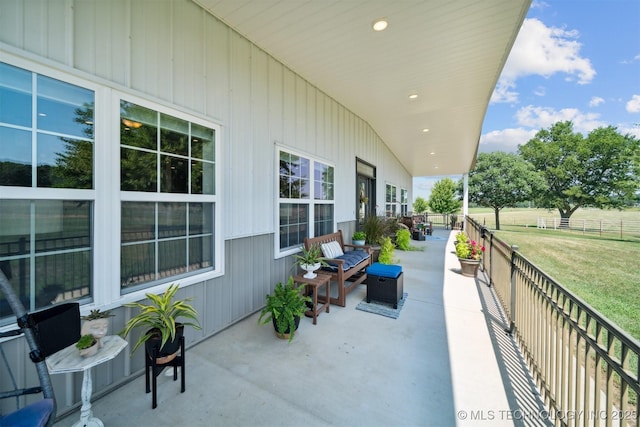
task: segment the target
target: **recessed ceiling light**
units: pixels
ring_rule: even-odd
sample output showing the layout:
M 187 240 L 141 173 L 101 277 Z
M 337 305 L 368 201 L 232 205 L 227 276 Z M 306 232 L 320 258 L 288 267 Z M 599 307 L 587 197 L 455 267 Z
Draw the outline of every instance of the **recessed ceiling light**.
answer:
M 423 127 L 422 132 L 425 133 L 429 132 L 429 129 L 428 128 L 424 128 Z
M 435 155 L 435 152 L 430 152 L 430 155 Z
M 418 98 L 418 94 L 413 93 L 409 95 L 410 100 L 411 99 L 415 99 Z
M 388 21 L 387 23 L 386 19 L 379 19 L 375 21 L 374 21 L 372 25 L 373 29 L 376 31 L 382 31 L 386 29 L 388 25 Z

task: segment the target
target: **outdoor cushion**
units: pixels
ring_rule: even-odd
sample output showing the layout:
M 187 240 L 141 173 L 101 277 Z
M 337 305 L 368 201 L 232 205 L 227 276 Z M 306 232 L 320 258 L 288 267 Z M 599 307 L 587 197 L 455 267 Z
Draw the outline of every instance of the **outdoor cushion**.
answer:
M 397 278 L 402 271 L 402 266 L 398 265 L 385 264 L 377 263 L 373 263 L 371 266 L 367 267 L 366 272 L 369 275 L 392 278 Z
M 52 398 L 46 398 L 31 404 L 11 413 L 4 417 L 0 417 L 0 427 L 38 427 L 46 425 L 53 410 L 54 403 Z
M 341 268 L 345 271 L 361 262 L 362 260 L 366 259 L 370 256 L 367 252 L 361 251 L 349 251 L 340 256 L 333 259 L 345 260 Z M 325 267 L 326 270 L 336 271 L 338 264 L 328 260 L 326 261 L 329 265 L 329 267 Z
M 324 257 L 329 258 L 335 259 L 344 254 L 339 242 L 334 240 L 326 243 L 321 244 L 321 249 Z

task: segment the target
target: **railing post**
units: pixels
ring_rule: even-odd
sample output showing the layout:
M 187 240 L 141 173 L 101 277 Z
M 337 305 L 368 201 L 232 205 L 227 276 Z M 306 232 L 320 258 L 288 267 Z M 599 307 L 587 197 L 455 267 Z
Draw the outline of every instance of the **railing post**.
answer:
M 512 334 L 515 327 L 516 300 L 516 278 L 515 257 L 518 250 L 518 245 L 511 245 L 511 263 L 510 286 L 510 320 L 509 329 L 505 332 Z

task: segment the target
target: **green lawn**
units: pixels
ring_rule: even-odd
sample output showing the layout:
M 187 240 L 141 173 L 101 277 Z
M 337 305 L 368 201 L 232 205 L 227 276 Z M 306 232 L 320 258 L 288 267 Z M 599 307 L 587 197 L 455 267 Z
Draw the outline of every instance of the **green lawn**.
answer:
M 565 231 L 543 230 L 518 224 L 518 218 L 535 218 L 537 210 L 520 209 L 501 213 L 502 230 L 496 232 L 497 237 L 510 244 L 518 245 L 520 253 L 566 288 L 571 291 L 635 338 L 640 340 L 640 269 L 636 268 L 640 257 L 640 243 L 632 238 L 625 240 L 613 238 L 603 238 L 593 235 Z M 615 214 L 638 218 L 640 212 L 636 210 L 631 212 L 601 211 L 603 217 Z M 486 215 L 486 211 L 471 209 L 469 214 L 478 220 Z M 487 227 L 494 229 L 487 220 Z M 591 210 L 589 215 L 593 216 L 595 212 Z

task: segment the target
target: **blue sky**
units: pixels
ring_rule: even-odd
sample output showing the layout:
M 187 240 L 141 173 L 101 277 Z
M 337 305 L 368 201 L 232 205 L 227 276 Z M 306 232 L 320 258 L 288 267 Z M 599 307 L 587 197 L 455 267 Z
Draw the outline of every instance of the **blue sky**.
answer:
M 546 129 L 558 121 L 572 120 L 575 131 L 587 135 L 592 129 L 611 125 L 617 127 L 619 132 L 640 138 L 640 0 L 533 0 L 531 6 L 492 96 L 484 122 L 479 147 L 480 152 L 506 151 L 515 153 L 518 145 L 526 143 L 541 129 Z M 443 177 L 413 178 L 413 198 L 418 196 L 428 199 L 433 183 Z

